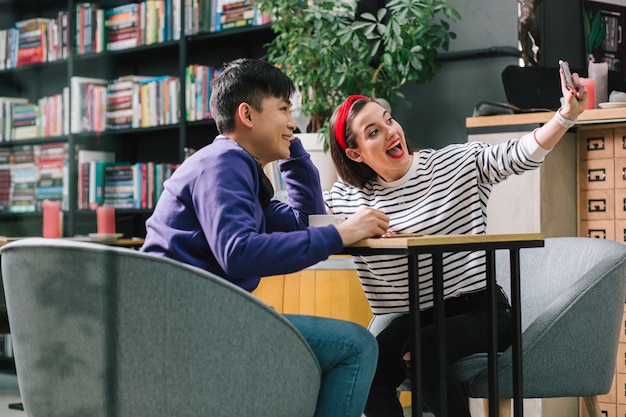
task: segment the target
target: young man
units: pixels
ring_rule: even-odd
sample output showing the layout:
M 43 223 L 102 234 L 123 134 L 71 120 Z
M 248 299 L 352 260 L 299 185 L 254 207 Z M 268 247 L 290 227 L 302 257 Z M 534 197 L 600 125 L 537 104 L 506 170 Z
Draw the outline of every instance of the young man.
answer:
M 211 108 L 220 135 L 209 145 L 199 150 L 184 162 L 164 185 L 164 191 L 152 215 L 146 222 L 147 234 L 142 251 L 172 258 L 210 271 L 249 291 L 255 290 L 261 277 L 295 272 L 321 261 L 357 240 L 383 234 L 388 229 L 388 218 L 379 209 L 362 210 L 338 226 L 308 227 L 308 215 L 325 213 L 318 173 L 299 140 L 294 137 L 295 123 L 291 116 L 290 98 L 294 90 L 293 82 L 277 68 L 263 61 L 241 59 L 230 62 L 212 83 Z M 301 332 L 315 353 L 322 369 L 323 377 L 315 416 L 360 417 L 367 398 L 377 359 L 377 343 L 367 330 L 353 323 L 323 318 L 286 315 L 287 319 Z M 263 165 L 281 159 L 280 168 L 288 190 L 289 205 L 271 199 L 273 190 L 262 170 Z

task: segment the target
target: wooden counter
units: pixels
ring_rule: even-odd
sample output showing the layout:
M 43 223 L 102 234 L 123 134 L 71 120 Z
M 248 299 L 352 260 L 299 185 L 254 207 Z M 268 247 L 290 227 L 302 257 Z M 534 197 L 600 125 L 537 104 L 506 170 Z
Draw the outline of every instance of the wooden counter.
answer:
M 466 118 L 466 129 L 490 127 L 518 125 L 541 124 L 545 123 L 553 117 L 554 112 L 537 112 L 535 113 L 524 113 L 509 115 L 498 115 L 490 116 L 470 117 Z M 587 110 L 581 114 L 577 124 L 604 123 L 622 122 L 626 121 L 626 107 L 624 108 L 602 109 L 593 109 Z

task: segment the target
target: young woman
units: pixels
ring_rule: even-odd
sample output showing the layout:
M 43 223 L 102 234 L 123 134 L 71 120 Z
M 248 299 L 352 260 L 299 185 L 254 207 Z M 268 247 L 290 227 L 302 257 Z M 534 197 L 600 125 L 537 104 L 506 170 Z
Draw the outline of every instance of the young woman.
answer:
M 414 152 L 409 149 L 402 126 L 372 98 L 351 95 L 335 112 L 330 123 L 331 153 L 341 179 L 324 196 L 329 211 L 334 214 L 352 215 L 364 207 L 379 209 L 389 216 L 390 232 L 430 234 L 483 234 L 487 227 L 486 207 L 493 185 L 512 175 L 539 167 L 547 155 L 583 111 L 587 102 L 587 91 L 581 84 L 577 74 L 573 75 L 574 89 L 568 89 L 561 72 L 562 106 L 551 120 L 530 134 L 495 146 L 474 142 L 448 146 L 439 150 L 427 149 Z M 407 344 L 409 339 L 407 260 L 401 256 L 361 256 L 355 258 L 358 274 L 374 315 L 370 330 L 377 335 L 379 346 L 378 365 L 365 411 L 367 417 L 401 417 L 402 412 L 395 390 L 406 377 L 406 369 L 410 355 Z M 469 354 L 487 351 L 488 335 L 485 314 L 485 258 L 483 253 L 458 253 L 444 257 L 444 290 L 446 321 L 446 354 L 448 365 Z M 419 263 L 422 359 L 425 405 L 437 415 L 436 388 L 435 345 L 433 341 L 432 296 L 432 269 L 427 256 Z M 448 417 L 470 417 L 468 404 L 459 383 L 448 375 Z M 498 315 L 499 348 L 503 350 L 510 344 L 510 305 L 504 293 L 500 291 Z

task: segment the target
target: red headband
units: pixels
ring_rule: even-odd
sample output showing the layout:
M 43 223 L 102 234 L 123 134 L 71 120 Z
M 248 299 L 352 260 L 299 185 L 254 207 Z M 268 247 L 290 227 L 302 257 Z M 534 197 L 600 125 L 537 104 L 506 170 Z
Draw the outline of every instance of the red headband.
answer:
M 346 139 L 345 141 L 346 120 L 350 110 L 355 101 L 362 99 L 367 99 L 367 96 L 359 95 L 350 95 L 340 106 L 337 111 L 337 114 L 335 122 L 335 132 L 336 140 L 341 149 L 344 151 L 347 149 Z

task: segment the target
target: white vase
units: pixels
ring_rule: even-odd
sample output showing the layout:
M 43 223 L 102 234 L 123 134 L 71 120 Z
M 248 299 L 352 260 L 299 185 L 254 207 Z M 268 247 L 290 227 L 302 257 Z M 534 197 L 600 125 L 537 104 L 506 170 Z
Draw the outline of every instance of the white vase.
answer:
M 337 172 L 333 163 L 330 152 L 324 152 L 323 147 L 323 143 L 318 133 L 297 133 L 296 136 L 299 137 L 304 147 L 311 156 L 312 161 L 319 171 L 322 190 L 329 190 L 338 178 Z

